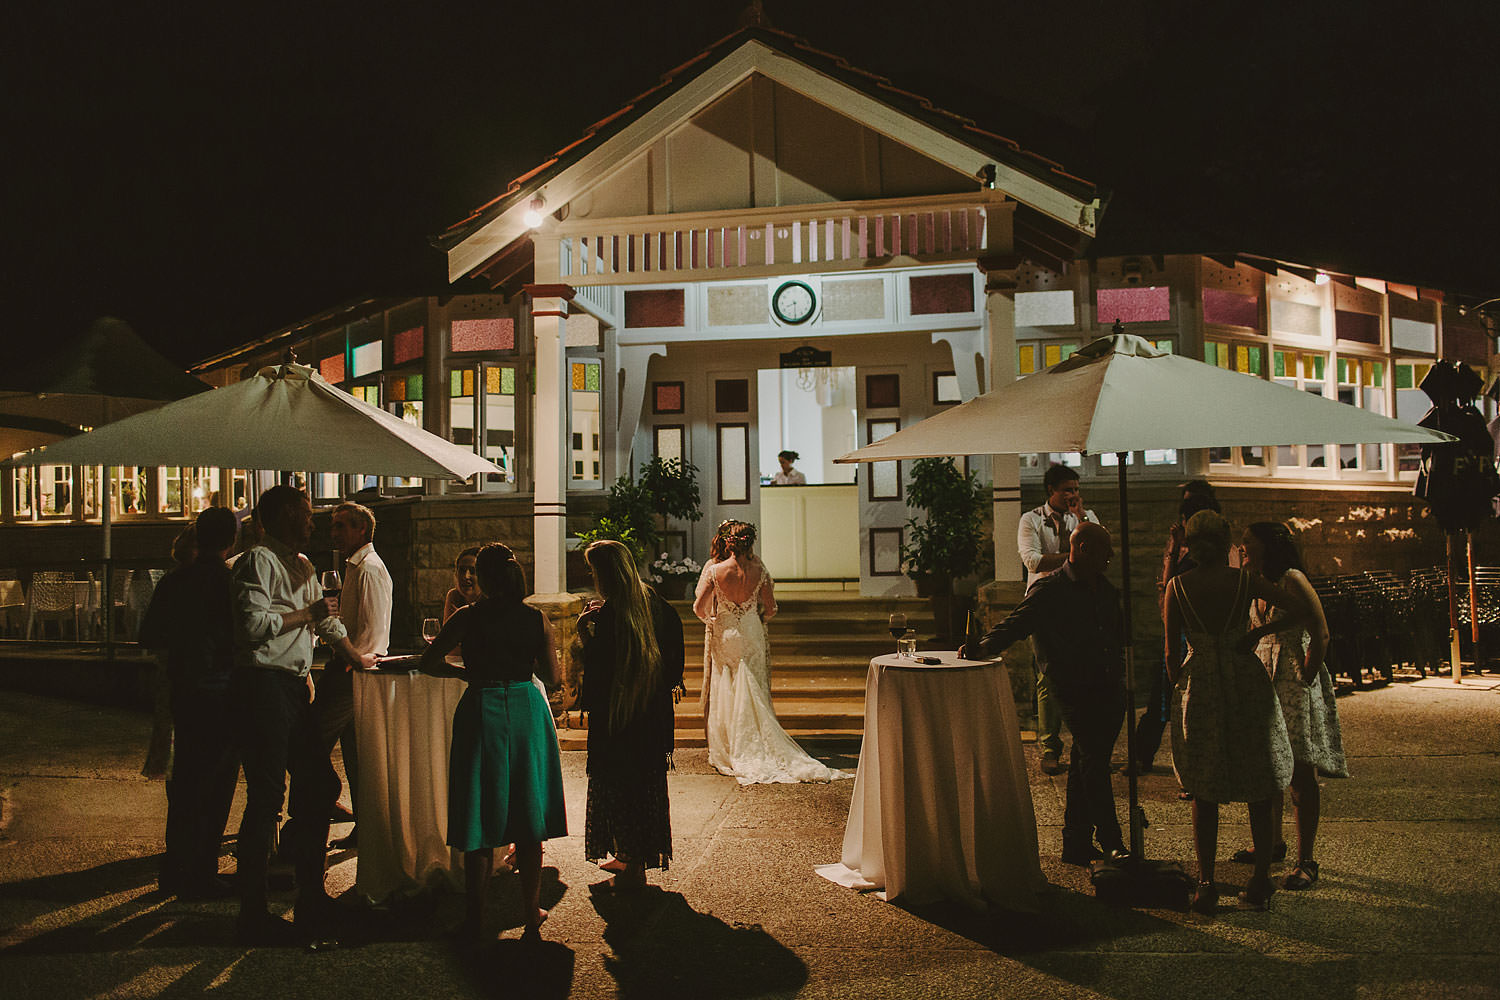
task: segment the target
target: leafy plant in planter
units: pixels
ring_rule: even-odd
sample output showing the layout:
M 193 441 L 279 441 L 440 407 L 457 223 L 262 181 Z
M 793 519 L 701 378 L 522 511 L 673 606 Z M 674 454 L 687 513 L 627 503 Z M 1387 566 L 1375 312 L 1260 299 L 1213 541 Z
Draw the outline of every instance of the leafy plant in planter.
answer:
M 907 506 L 921 513 L 908 518 L 901 554 L 903 571 L 933 598 L 935 615 L 940 635 L 955 635 L 953 616 L 954 582 L 989 569 L 992 557 L 983 527 L 983 513 L 987 502 L 986 491 L 973 472 L 963 473 L 947 458 L 926 458 L 913 461 L 906 498 Z
M 622 475 L 610 487 L 607 507 L 596 526 L 578 534 L 584 544 L 604 538 L 619 540 L 631 549 L 641 570 L 648 571 L 648 553 L 660 552 L 664 530 L 669 517 L 695 522 L 702 517 L 696 467 L 679 459 L 664 459 L 656 457 L 641 465 L 636 477 Z

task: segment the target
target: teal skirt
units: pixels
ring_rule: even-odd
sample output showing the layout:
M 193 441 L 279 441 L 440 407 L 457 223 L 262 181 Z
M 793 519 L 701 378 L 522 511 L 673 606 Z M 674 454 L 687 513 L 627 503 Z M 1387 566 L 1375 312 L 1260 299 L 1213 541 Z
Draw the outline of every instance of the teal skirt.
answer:
M 529 680 L 490 686 L 469 686 L 455 710 L 449 774 L 448 845 L 464 852 L 516 843 L 536 843 L 567 834 L 559 753 L 549 705 L 535 685 Z

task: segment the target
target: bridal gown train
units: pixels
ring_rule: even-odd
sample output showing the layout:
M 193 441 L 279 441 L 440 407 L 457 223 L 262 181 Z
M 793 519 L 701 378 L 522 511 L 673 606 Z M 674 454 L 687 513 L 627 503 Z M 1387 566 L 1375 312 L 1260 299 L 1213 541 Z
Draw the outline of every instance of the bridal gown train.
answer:
M 709 621 L 706 638 L 709 679 L 709 709 L 707 737 L 710 764 L 722 773 L 736 778 L 740 784 L 769 783 L 820 782 L 854 777 L 849 773 L 830 768 L 805 753 L 783 730 L 775 714 L 769 689 L 769 642 L 758 608 L 765 575 L 764 570 L 747 600 L 738 604 L 728 601 L 713 580 L 716 615 Z

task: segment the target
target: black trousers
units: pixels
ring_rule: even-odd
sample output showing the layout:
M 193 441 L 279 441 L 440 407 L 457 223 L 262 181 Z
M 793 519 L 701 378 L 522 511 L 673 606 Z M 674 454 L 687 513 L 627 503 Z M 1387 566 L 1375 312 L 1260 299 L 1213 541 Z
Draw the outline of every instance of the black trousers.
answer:
M 1060 699 L 1064 721 L 1072 735 L 1066 790 L 1063 832 L 1064 849 L 1086 849 L 1095 839 L 1105 851 L 1124 846 L 1116 811 L 1110 776 L 1111 755 L 1125 718 L 1123 690 L 1107 690 L 1079 696 L 1070 692 Z
M 291 776 L 290 814 L 300 817 L 297 835 L 289 846 L 296 857 L 298 886 L 301 892 L 321 892 L 328 830 L 327 782 L 317 762 L 320 742 L 306 679 L 278 670 L 251 668 L 237 671 L 230 688 L 240 715 L 243 762 L 247 801 L 238 836 L 239 885 L 242 909 L 265 908 L 268 861 L 287 788 L 287 776 Z
M 171 689 L 171 716 L 176 739 L 172 778 L 168 783 L 168 806 L 165 835 L 166 847 L 161 877 L 163 883 L 174 890 L 203 887 L 216 877 L 222 837 L 232 805 L 239 768 L 238 738 L 228 690 L 203 690 L 178 682 Z
M 336 665 L 323 671 L 318 681 L 314 706 L 323 758 L 329 762 L 323 778 L 331 792 L 327 805 L 330 809 L 338 797 L 341 786 L 336 769 L 332 766 L 331 755 L 335 743 L 340 746 L 350 792 L 351 804 L 355 802 L 358 766 L 357 749 L 353 725 L 352 672 Z
M 1133 745 L 1133 751 L 1137 762 L 1143 765 L 1150 765 L 1159 749 L 1163 734 L 1170 719 L 1170 706 L 1168 695 L 1172 688 L 1167 676 L 1165 662 L 1157 664 L 1153 674 L 1147 706 L 1136 724 Z

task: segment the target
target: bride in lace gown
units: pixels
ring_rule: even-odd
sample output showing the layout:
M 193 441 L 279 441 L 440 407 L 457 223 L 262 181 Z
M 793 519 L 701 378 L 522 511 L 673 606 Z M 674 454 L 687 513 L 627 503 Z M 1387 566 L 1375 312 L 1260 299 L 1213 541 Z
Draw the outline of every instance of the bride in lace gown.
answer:
M 772 578 L 752 551 L 756 529 L 747 523 L 731 521 L 722 526 L 715 547 L 726 554 L 706 567 L 697 587 L 694 611 L 705 623 L 705 721 L 710 763 L 723 774 L 735 777 L 741 784 L 825 781 L 851 777 L 812 758 L 786 734 L 777 720 L 771 700 L 769 677 L 769 642 L 765 624 L 776 612 Z

